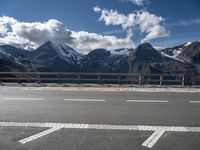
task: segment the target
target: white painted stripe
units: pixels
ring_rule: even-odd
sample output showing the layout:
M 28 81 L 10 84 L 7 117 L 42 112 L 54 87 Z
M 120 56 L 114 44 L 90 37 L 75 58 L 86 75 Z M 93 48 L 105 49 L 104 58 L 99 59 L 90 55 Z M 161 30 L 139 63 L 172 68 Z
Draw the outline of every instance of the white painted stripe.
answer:
M 58 130 L 62 128 L 71 129 L 85 129 L 90 130 L 88 129 L 105 130 L 117 130 L 136 131 L 154 131 L 154 132 L 142 145 L 149 148 L 152 148 L 155 144 L 165 132 L 196 132 L 200 133 L 200 127 L 193 127 L 173 126 L 154 126 L 134 125 L 116 125 L 96 124 L 85 124 L 65 123 L 47 123 L 29 122 L 0 122 L 0 126 L 5 127 L 32 127 L 51 128 L 40 133 L 34 135 L 30 137 L 20 140 L 19 142 L 23 144 L 34 140 L 48 134 Z
M 140 103 L 167 103 L 170 101 L 162 100 L 126 100 L 126 102 Z
M 105 102 L 107 100 L 99 99 L 64 99 L 64 101 L 71 101 L 84 102 Z
M 165 131 L 166 130 L 160 129 L 156 131 L 141 145 L 149 148 L 152 148 L 155 144 L 161 137 L 165 132 Z
M 156 135 L 161 131 L 159 130 L 155 131 L 149 138 L 148 136 L 148 139 L 141 145 L 147 147 L 150 142 L 151 142 L 154 137 L 156 137 Z
M 10 98 L 8 97 L 3 99 L 8 100 L 18 100 L 27 101 L 25 100 L 30 101 L 43 101 L 45 99 L 43 98 Z
M 37 127 L 52 128 L 56 127 L 65 128 L 72 128 L 77 129 L 75 128 L 84 129 L 93 129 L 114 130 L 127 130 L 144 131 L 156 131 L 160 129 L 171 132 L 200 132 L 200 127 L 192 127 L 174 126 L 152 126 L 134 125 L 115 125 L 97 124 L 85 124 L 67 123 L 47 123 L 29 122 L 0 122 L 0 126 L 7 127 L 5 126 L 23 127 Z
M 34 135 L 27 138 L 23 139 L 19 141 L 21 144 L 24 144 L 32 141 L 39 138 L 51 133 L 56 131 L 62 128 L 58 127 L 54 127 L 50 129 L 49 129 Z
M 191 103 L 196 103 L 194 104 L 199 103 L 200 105 L 200 101 L 188 101 Z

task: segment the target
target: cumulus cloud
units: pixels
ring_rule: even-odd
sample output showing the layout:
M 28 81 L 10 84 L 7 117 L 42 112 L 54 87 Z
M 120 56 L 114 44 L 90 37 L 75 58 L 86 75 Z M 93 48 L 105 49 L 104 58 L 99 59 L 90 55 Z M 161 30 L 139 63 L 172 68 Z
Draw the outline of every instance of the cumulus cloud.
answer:
M 12 27 L 13 31 L 17 36 L 22 37 L 27 40 L 38 46 L 42 44 L 47 41 L 52 41 L 56 43 L 64 43 L 67 41 L 69 44 L 71 41 L 71 31 L 70 31 L 60 22 L 56 20 L 52 19 L 48 21 L 43 23 L 38 22 L 30 23 L 23 23 L 25 22 L 14 24 Z
M 136 5 L 141 6 L 145 5 L 143 4 L 148 0 L 119 0 L 122 1 L 128 2 L 127 1 L 131 2 Z
M 8 33 L 9 29 L 9 25 L 10 26 L 16 23 L 18 21 L 16 19 L 5 16 L 1 17 L 0 18 L 0 37 L 3 36 L 4 36 Z
M 164 18 L 155 15 L 150 13 L 149 12 L 144 10 L 136 11 L 127 15 L 122 14 L 117 11 L 118 10 L 113 10 L 101 9 L 101 8 L 97 6 L 93 8 L 95 12 L 101 13 L 101 16 L 99 17 L 99 21 L 101 21 L 105 22 L 105 25 L 116 25 L 120 26 L 125 30 L 127 31 L 129 38 L 132 34 L 133 35 L 132 29 L 137 28 L 139 29 L 141 33 L 145 34 L 145 38 L 144 36 L 141 40 L 141 42 L 146 42 L 154 39 L 161 38 L 169 36 L 169 32 L 162 24 L 163 21 L 164 23 Z
M 71 46 L 76 50 L 77 50 L 81 53 L 86 53 L 94 49 L 98 48 L 115 49 L 127 47 L 133 47 L 134 45 L 133 41 L 129 38 L 118 38 L 115 36 L 105 36 L 94 33 L 91 33 L 83 31 L 77 32 L 70 30 L 59 21 L 54 19 L 49 20 L 46 22 L 40 23 L 42 22 L 34 22 L 30 23 L 26 22 L 21 22 L 13 18 L 4 16 L 0 18 L 0 44 L 8 44 L 16 46 L 27 49 L 34 49 L 38 47 L 47 41 L 50 41 L 57 44 L 67 44 Z M 98 11 L 97 8 L 96 11 Z
M 82 49 L 86 50 L 83 52 L 86 53 L 90 51 L 88 50 L 99 48 L 105 48 L 110 50 L 122 48 L 126 48 L 135 47 L 134 43 L 133 42 L 130 37 L 124 38 L 118 38 L 115 36 L 104 36 L 99 34 L 86 32 L 85 31 L 81 31 L 79 32 L 72 32 L 72 36 L 74 40 L 74 47 L 76 47 L 78 49 Z

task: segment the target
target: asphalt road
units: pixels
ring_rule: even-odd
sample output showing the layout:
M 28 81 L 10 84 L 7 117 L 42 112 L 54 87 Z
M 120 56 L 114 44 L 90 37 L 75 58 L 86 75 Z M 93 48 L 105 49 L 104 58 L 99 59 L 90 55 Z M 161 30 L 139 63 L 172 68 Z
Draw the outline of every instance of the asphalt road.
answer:
M 35 90 L 13 89 L 14 88 L 0 88 L 0 149 L 5 150 L 56 150 L 144 150 L 153 149 L 158 150 L 200 150 L 200 93 L 174 93 L 129 92 L 103 92 L 97 91 L 93 92 L 73 91 Z M 24 123 L 29 123 L 28 125 Z

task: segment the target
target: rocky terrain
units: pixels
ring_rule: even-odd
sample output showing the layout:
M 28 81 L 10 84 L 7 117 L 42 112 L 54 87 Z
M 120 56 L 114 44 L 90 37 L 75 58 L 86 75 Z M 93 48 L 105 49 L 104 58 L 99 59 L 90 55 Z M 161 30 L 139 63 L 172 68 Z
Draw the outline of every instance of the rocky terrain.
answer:
M 3 72 L 39 72 L 92 72 L 115 73 L 199 73 L 200 57 L 200 42 L 186 43 L 172 48 L 168 48 L 160 50 L 155 49 L 151 44 L 145 43 L 140 45 L 134 49 L 122 49 L 113 51 L 104 49 L 97 49 L 90 52 L 89 54 L 85 55 L 80 54 L 75 50 L 69 46 L 65 45 L 58 45 L 51 43 L 53 42 L 48 41 L 35 50 L 30 51 L 22 49 L 17 48 L 9 45 L 0 45 L 0 71 Z

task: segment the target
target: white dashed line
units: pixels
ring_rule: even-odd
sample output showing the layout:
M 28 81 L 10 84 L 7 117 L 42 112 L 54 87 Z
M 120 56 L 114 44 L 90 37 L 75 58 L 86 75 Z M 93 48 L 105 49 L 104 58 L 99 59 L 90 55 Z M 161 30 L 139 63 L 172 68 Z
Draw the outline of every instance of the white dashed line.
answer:
M 82 102 L 105 102 L 107 100 L 99 99 L 64 99 L 64 101 L 69 101 Z
M 126 102 L 133 103 L 168 103 L 169 101 L 155 100 L 126 100 Z
M 45 99 L 43 98 L 7 98 L 9 97 L 3 99 L 8 100 L 16 100 L 27 101 L 25 100 L 30 101 L 43 101 Z
M 199 103 L 200 105 L 200 101 L 188 101 L 191 103 L 195 103 L 195 104 Z
M 165 132 L 196 132 L 200 133 L 200 127 L 192 127 L 172 126 L 154 126 L 130 125 L 114 125 L 94 124 L 84 124 L 64 123 L 47 123 L 27 122 L 0 122 L 0 126 L 5 127 L 32 127 L 51 128 L 42 132 L 29 137 L 21 140 L 19 142 L 23 144 L 30 142 L 39 138 L 46 135 L 63 128 L 70 129 L 83 129 L 90 130 L 88 129 L 105 130 L 117 130 L 136 131 L 154 131 L 154 132 L 142 145 L 151 149 L 162 136 Z

